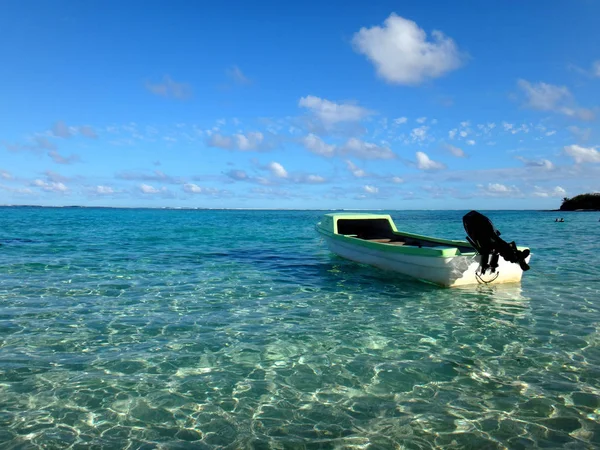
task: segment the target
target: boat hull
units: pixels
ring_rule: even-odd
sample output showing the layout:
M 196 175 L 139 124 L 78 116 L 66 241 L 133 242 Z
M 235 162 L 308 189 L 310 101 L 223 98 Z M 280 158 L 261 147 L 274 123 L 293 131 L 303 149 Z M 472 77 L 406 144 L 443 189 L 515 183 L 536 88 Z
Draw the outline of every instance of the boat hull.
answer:
M 490 284 L 517 283 L 521 281 L 523 271 L 518 264 L 510 263 L 500 257 L 496 273 L 489 273 L 479 276 L 481 256 L 477 254 L 473 254 L 450 256 L 427 256 L 392 252 L 385 248 L 386 244 L 364 246 L 357 243 L 353 243 L 351 238 L 321 234 L 331 252 L 346 259 L 402 274 L 443 287 L 453 287 L 480 284 Z

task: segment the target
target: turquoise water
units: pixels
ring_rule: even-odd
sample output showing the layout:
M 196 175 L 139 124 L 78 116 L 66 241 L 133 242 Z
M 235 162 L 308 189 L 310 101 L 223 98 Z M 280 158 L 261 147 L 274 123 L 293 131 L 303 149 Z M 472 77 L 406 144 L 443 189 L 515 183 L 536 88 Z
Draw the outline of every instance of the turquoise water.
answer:
M 555 223 L 556 212 L 486 212 L 506 239 L 532 247 L 532 267 L 519 286 L 442 289 L 343 260 L 330 254 L 313 229 L 322 211 L 220 211 L 0 208 L 0 448 L 164 448 L 347 449 L 512 448 L 593 448 L 600 445 L 600 225 L 598 213 L 561 213 L 566 223 Z M 391 211 L 399 229 L 463 239 L 460 211 Z

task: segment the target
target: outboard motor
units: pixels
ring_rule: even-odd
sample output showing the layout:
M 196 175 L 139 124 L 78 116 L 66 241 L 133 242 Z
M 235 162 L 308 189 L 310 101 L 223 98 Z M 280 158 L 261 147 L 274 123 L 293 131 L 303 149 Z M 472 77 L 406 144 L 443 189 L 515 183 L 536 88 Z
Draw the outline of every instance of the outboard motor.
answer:
M 530 253 L 528 249 L 521 251 L 517 249 L 515 242 L 508 243 L 500 238 L 500 233 L 488 218 L 476 211 L 471 211 L 463 217 L 463 224 L 467 235 L 467 239 L 473 246 L 481 256 L 481 274 L 484 275 L 488 268 L 494 273 L 498 266 L 499 256 L 502 256 L 506 261 L 519 264 L 522 270 L 526 271 L 530 269 L 529 265 L 525 262 Z

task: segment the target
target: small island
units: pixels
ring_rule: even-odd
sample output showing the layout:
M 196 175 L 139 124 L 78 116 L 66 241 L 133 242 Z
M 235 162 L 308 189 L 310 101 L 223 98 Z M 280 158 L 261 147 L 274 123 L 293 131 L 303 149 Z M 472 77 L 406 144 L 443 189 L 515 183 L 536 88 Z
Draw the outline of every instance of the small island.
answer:
M 585 194 L 578 195 L 572 198 L 565 197 L 559 211 L 600 211 L 600 193 L 589 193 Z

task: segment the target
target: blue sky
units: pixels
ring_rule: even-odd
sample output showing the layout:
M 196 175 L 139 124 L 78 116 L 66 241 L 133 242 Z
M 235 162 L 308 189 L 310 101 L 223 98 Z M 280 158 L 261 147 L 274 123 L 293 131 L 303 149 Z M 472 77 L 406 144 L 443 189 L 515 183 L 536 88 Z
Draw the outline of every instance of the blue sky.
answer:
M 600 190 L 600 28 L 600 2 L 585 0 L 509 3 L 502 1 L 344 2 L 243 2 L 87 1 L 11 1 L 0 6 L 0 204 L 169 207 L 423 209 L 542 209 L 559 207 L 562 197 Z

